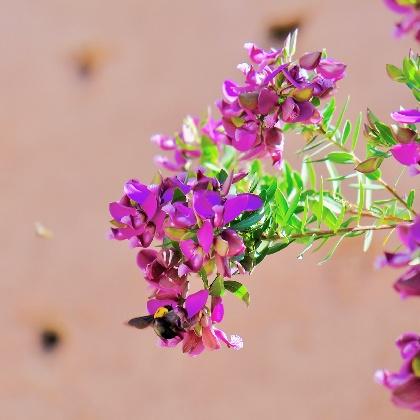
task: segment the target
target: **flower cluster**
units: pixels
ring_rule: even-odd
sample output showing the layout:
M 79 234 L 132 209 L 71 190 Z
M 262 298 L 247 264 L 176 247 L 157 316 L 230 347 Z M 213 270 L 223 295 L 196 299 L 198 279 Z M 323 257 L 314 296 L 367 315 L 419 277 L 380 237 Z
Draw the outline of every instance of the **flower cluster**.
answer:
M 398 143 L 390 149 L 390 151 L 394 158 L 401 164 L 409 168 L 409 173 L 414 176 L 420 174 L 420 140 L 416 131 L 415 131 L 406 125 L 420 123 L 420 112 L 416 109 L 411 109 L 407 110 L 401 110 L 397 112 L 392 112 L 391 117 L 400 124 L 405 124 L 402 126 L 394 127 L 394 137 Z
M 231 339 L 213 325 L 222 321 L 224 312 L 222 297 L 224 289 L 224 278 L 229 278 L 236 273 L 245 273 L 246 269 L 240 264 L 246 250 L 242 236 L 229 225 L 245 212 L 258 211 L 262 205 L 262 200 L 256 195 L 237 191 L 236 185 L 247 173 L 221 173 L 219 177 L 209 177 L 199 168 L 194 174 L 182 173 L 172 177 L 161 178 L 159 184 L 145 185 L 136 180 L 130 180 L 125 184 L 123 198 L 110 204 L 109 209 L 112 219 L 111 238 L 118 240 L 128 240 L 131 246 L 140 248 L 137 258 L 138 265 L 152 291 L 147 303 L 148 315 L 130 321 L 132 325 L 142 328 L 152 324 L 165 346 L 171 346 L 183 341 L 183 352 L 194 355 L 200 353 L 204 348 L 217 349 L 223 341 L 228 347 L 239 348 L 242 342 L 235 336 Z M 189 294 L 191 281 L 195 273 L 202 277 L 202 289 L 195 293 Z M 214 280 L 209 286 L 207 278 L 214 276 Z
M 402 20 L 396 24 L 394 33 L 396 37 L 400 37 L 407 34 L 407 33 L 414 32 L 416 40 L 420 42 L 420 2 L 417 0 L 383 0 L 389 9 L 398 14 L 402 15 Z
M 378 261 L 378 266 L 390 266 L 396 268 L 400 268 L 404 267 L 408 270 L 398 279 L 394 285 L 395 290 L 404 298 L 410 296 L 420 296 L 420 216 L 418 216 L 412 224 L 400 224 L 397 228 L 398 235 L 401 242 L 404 246 L 405 250 L 401 252 L 386 252 Z
M 260 158 L 266 156 L 271 157 L 274 166 L 279 167 L 282 161 L 283 141 L 283 134 L 281 128 L 284 123 L 316 124 L 320 122 L 321 116 L 317 108 L 320 99 L 328 96 L 336 88 L 336 82 L 344 77 L 346 66 L 342 63 L 335 60 L 323 57 L 321 52 L 306 53 L 298 62 L 288 61 L 283 49 L 266 51 L 248 42 L 245 46 L 252 64 L 244 63 L 237 66 L 245 78 L 243 86 L 229 80 L 225 81 L 223 87 L 224 98 L 217 103 L 219 109 L 222 116 L 222 123 L 226 133 L 228 143 L 243 154 L 242 159 Z
M 207 138 L 215 144 L 220 146 L 224 141 L 225 137 L 221 123 L 216 121 L 209 115 L 206 122 L 202 124 L 197 117 L 186 117 L 180 131 L 171 136 L 161 134 L 157 134 L 151 137 L 151 141 L 164 151 L 170 151 L 173 155 L 172 159 L 165 156 L 157 155 L 154 160 L 158 167 L 175 172 L 181 172 L 189 169 L 192 160 L 200 158 L 202 151 L 202 145 L 203 137 Z
M 392 373 L 386 370 L 376 371 L 375 378 L 379 384 L 383 385 L 391 390 L 392 397 L 392 401 L 399 407 L 411 409 L 416 411 L 420 411 L 420 336 L 412 333 L 407 333 L 398 339 L 396 343 L 400 351 L 403 362 L 399 372 Z
M 209 115 L 205 123 L 201 123 L 197 118 L 187 117 L 182 128 L 175 136 L 157 135 L 152 137 L 152 141 L 165 151 L 173 151 L 175 157 L 171 160 L 161 156 L 154 158 L 159 166 L 172 171 L 186 170 L 192 160 L 200 157 L 203 136 L 221 148 L 225 144 L 233 147 L 242 154 L 240 159 L 245 160 L 269 157 L 276 168 L 280 168 L 282 161 L 284 136 L 281 127 L 287 123 L 315 124 L 321 122 L 321 116 L 317 107 L 322 99 L 327 97 L 334 92 L 337 82 L 345 76 L 346 65 L 333 59 L 324 57 L 322 52 L 313 52 L 305 54 L 297 61 L 292 61 L 285 49 L 265 51 L 252 43 L 246 43 L 245 48 L 248 53 L 251 63 L 244 63 L 237 65 L 244 77 L 244 84 L 240 85 L 231 80 L 226 80 L 223 85 L 223 99 L 216 102 L 221 115 L 221 120 L 215 120 Z

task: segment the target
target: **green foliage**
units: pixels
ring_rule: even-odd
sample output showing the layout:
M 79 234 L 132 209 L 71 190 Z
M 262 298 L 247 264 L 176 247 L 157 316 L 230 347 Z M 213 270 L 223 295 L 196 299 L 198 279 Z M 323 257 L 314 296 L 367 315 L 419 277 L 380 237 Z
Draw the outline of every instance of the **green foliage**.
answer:
M 386 70 L 388 75 L 393 81 L 406 84 L 409 88 L 417 101 L 420 101 L 420 60 L 419 55 L 412 52 L 410 52 L 410 56 L 404 57 L 401 68 L 391 64 L 386 64 Z M 413 0 L 406 0 L 411 1 Z
M 242 283 L 235 281 L 225 281 L 224 284 L 224 288 L 246 303 L 246 305 L 249 305 L 250 301 L 250 297 L 249 293 L 247 289 Z

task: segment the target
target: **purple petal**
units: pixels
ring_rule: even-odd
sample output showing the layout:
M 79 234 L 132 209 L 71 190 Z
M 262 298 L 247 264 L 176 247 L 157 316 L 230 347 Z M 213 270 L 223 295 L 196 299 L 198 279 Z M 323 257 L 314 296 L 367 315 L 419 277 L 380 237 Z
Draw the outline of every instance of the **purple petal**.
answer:
M 218 339 L 222 341 L 226 344 L 228 348 L 232 348 L 236 350 L 239 350 L 243 348 L 243 341 L 241 337 L 237 335 L 231 335 L 230 340 L 227 336 L 222 330 L 215 328 L 213 328 L 215 334 Z
M 232 144 L 237 150 L 242 151 L 246 151 L 250 149 L 254 144 L 256 140 L 257 136 L 257 128 L 256 124 L 249 124 L 251 125 L 244 126 L 235 130 L 235 136 L 233 140 Z
M 188 240 L 183 240 L 179 243 L 181 251 L 186 258 L 188 260 L 192 258 L 195 255 L 197 247 L 196 243 L 191 239 L 186 239 Z
M 151 141 L 163 150 L 174 150 L 176 147 L 176 143 L 174 138 L 173 137 L 165 136 L 167 135 L 156 134 L 151 137 Z
M 125 206 L 117 202 L 113 202 L 109 204 L 109 211 L 114 220 L 121 221 L 122 217 L 129 216 L 136 216 L 137 212 L 138 211 L 132 207 Z
M 138 203 L 147 215 L 150 220 L 155 213 L 157 208 L 157 199 L 156 195 L 151 192 L 147 187 L 136 180 L 130 180 L 125 184 L 124 189 L 125 193 L 129 198 Z
M 197 234 L 198 241 L 201 246 L 206 254 L 210 252 L 213 241 L 213 227 L 210 221 L 209 220 L 205 220 L 202 226 L 198 229 Z
M 215 191 L 205 190 L 201 190 L 194 193 L 193 202 L 194 209 L 197 214 L 204 219 L 210 218 L 214 216 L 213 206 L 221 204 L 221 197 L 219 193 Z
M 391 117 L 397 122 L 401 123 L 414 124 L 420 122 L 420 111 L 416 109 L 406 109 L 404 110 L 399 110 L 401 111 L 391 113 Z
M 228 229 L 224 231 L 223 231 L 221 235 L 223 239 L 227 242 L 228 246 L 228 251 L 226 255 L 230 257 L 235 256 L 242 254 L 245 250 L 246 248 L 241 237 L 239 236 L 237 232 L 232 229 Z
M 394 285 L 394 289 L 399 293 L 402 298 L 405 298 L 411 296 L 420 296 L 420 265 L 417 265 L 401 276 Z
M 412 409 L 410 410 L 420 411 L 420 378 L 413 376 L 397 387 L 393 389 L 392 396 L 392 400 L 394 404 L 400 407 L 405 408 Z
M 386 5 L 387 5 L 389 9 L 395 12 L 400 14 L 404 14 L 410 12 L 410 6 L 408 5 L 402 5 L 397 2 L 397 0 L 383 0 Z
M 406 166 L 417 164 L 420 160 L 420 143 L 412 142 L 413 143 L 402 144 L 398 144 L 392 147 L 390 151 L 395 159 L 402 164 Z
M 237 84 L 234 82 L 230 80 L 226 80 L 223 84 L 222 90 L 224 95 L 226 99 L 232 102 L 238 97 Z
M 341 79 L 345 76 L 346 65 L 345 64 L 331 58 L 327 58 L 322 60 L 316 69 L 316 72 L 325 78 L 330 80 L 337 81 Z
M 138 265 L 143 271 L 146 270 L 147 266 L 155 260 L 156 260 L 158 254 L 157 251 L 149 249 L 140 250 L 137 256 L 137 263 Z
M 203 289 L 195 293 L 188 296 L 185 301 L 185 309 L 187 310 L 188 318 L 191 318 L 203 309 L 206 304 L 209 294 L 208 290 Z
M 248 193 L 244 193 L 227 199 L 224 208 L 224 214 L 223 219 L 225 224 L 230 222 L 240 215 L 243 211 L 253 211 L 257 210 L 263 206 L 263 202 L 259 196 L 252 194 Z
M 273 108 L 278 102 L 278 96 L 273 90 L 265 88 L 263 88 L 260 92 L 258 98 L 258 109 L 261 114 L 265 114 L 265 115 L 271 112 Z
M 223 319 L 224 315 L 224 309 L 223 302 L 221 297 L 212 297 L 212 308 L 211 317 L 212 321 L 216 323 L 220 323 Z
M 319 64 L 321 59 L 322 53 L 320 52 L 310 52 L 312 53 L 307 53 L 302 56 L 299 60 L 299 65 L 303 68 L 307 70 L 312 70 L 316 68 Z

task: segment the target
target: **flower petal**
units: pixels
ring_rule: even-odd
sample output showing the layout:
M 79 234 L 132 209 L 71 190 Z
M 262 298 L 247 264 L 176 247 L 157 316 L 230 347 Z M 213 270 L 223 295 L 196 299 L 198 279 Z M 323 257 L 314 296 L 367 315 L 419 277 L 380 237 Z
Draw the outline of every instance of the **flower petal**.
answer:
M 204 219 L 210 218 L 214 216 L 213 206 L 221 204 L 221 197 L 219 193 L 215 191 L 205 190 L 201 190 L 194 193 L 193 202 L 193 206 L 195 211 L 198 215 Z
M 206 304 L 209 294 L 208 290 L 203 289 L 195 293 L 188 296 L 185 301 L 185 307 L 187 311 L 188 318 L 191 318 L 203 309 Z
M 263 202 L 260 197 L 254 194 L 247 193 L 243 193 L 233 197 L 228 198 L 225 203 L 224 208 L 224 223 L 227 224 L 233 220 L 245 211 L 254 211 L 262 208 Z
M 200 245 L 203 249 L 204 253 L 208 254 L 210 252 L 214 237 L 213 234 L 213 227 L 210 221 L 209 220 L 205 220 L 202 226 L 198 229 L 197 234 L 198 241 Z

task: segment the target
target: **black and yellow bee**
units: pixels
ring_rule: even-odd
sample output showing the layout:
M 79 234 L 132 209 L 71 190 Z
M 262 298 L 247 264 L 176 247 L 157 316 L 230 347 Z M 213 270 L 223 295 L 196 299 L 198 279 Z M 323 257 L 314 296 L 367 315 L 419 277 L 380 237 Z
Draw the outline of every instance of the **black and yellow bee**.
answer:
M 184 321 L 182 313 L 176 311 L 169 305 L 167 306 L 159 307 L 153 315 L 142 316 L 129 320 L 127 324 L 139 329 L 144 329 L 150 326 L 152 326 L 156 334 L 161 338 L 167 340 L 177 337 L 182 337 L 182 332 L 186 331 L 183 327 Z

